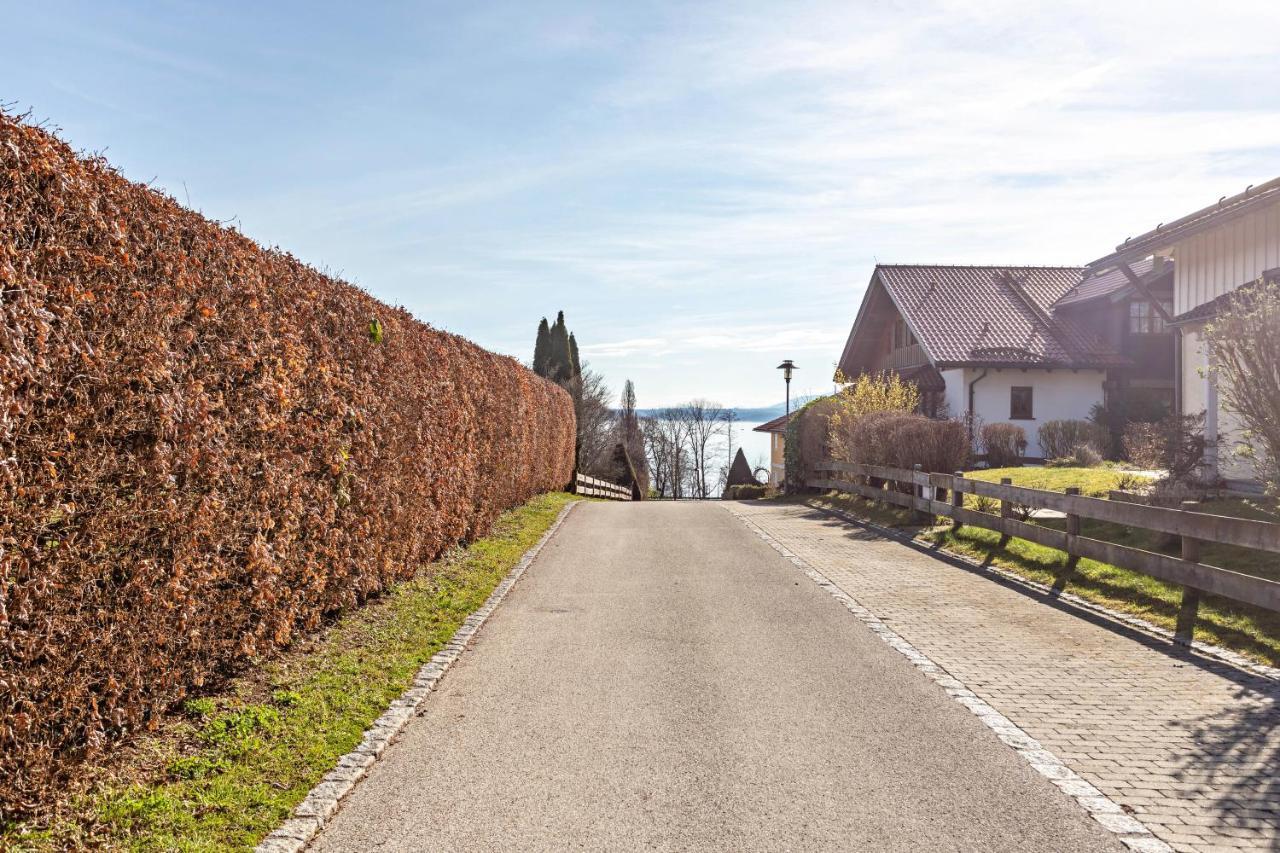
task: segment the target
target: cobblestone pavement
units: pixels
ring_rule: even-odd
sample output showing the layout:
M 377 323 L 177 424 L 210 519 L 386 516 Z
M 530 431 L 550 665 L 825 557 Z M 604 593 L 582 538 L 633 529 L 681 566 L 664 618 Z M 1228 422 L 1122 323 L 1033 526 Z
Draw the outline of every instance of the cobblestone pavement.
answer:
M 1280 850 L 1280 683 L 1195 654 L 1092 613 L 1051 602 L 1041 595 L 972 567 L 967 567 L 805 506 L 747 502 L 726 504 L 732 513 L 751 521 L 881 619 L 896 632 L 1133 815 L 1176 851 Z

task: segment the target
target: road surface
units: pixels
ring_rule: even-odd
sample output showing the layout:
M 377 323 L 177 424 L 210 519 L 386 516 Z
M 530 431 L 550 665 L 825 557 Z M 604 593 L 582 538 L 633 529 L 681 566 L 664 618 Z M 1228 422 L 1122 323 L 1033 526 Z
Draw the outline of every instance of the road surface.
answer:
M 315 850 L 856 850 L 1123 851 L 1118 841 L 822 589 L 717 503 L 591 503 L 578 506 L 424 706 L 313 844 Z

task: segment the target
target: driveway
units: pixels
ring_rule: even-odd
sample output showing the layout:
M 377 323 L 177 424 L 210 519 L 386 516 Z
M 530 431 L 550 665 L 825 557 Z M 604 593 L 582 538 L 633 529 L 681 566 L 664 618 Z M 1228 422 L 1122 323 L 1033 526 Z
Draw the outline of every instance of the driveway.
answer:
M 1099 851 L 1124 849 L 1119 842 L 984 726 L 797 568 L 716 503 L 591 503 L 578 506 L 414 719 L 315 841 L 315 850 L 868 850 Z

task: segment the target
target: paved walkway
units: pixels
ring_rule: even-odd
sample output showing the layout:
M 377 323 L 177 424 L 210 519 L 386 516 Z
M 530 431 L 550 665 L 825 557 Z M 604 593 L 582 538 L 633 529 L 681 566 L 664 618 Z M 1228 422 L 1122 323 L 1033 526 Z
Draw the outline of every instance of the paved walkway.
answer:
M 622 850 L 1117 851 L 1120 842 L 838 602 L 718 503 L 585 504 L 575 510 L 408 726 L 316 840 L 318 850 Z M 787 525 L 796 538 L 810 537 L 833 563 L 844 558 L 820 538 L 840 539 L 819 520 L 781 514 L 760 521 Z
M 1280 685 L 1196 656 L 1090 615 L 1050 604 L 1013 586 L 803 506 L 765 503 L 726 503 L 725 508 L 757 525 L 887 623 L 900 636 L 945 669 L 1179 851 L 1280 850 Z

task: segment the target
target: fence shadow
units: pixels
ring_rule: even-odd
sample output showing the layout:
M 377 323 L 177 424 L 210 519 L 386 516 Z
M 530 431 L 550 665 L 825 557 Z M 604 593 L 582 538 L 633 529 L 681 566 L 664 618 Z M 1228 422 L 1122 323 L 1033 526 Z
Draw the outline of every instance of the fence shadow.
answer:
M 841 529 L 846 537 L 862 541 L 892 541 L 951 566 L 964 570 L 1033 600 L 1042 605 L 1071 615 L 1144 646 L 1167 657 L 1212 673 L 1232 682 L 1241 688 L 1252 690 L 1271 688 L 1280 694 L 1280 684 L 1215 657 L 1208 657 L 1187 646 L 1147 632 L 1100 611 L 1049 595 L 1028 581 L 996 573 L 990 568 L 991 556 L 980 563 L 943 551 L 937 543 L 923 543 L 912 539 L 909 535 L 883 530 L 837 510 L 805 504 L 807 517 Z
M 1272 835 L 1265 843 L 1271 851 L 1280 851 L 1280 793 L 1280 689 L 1251 689 L 1241 686 L 1235 693 L 1233 707 L 1179 724 L 1195 745 L 1191 751 L 1171 754 L 1169 759 L 1179 767 L 1173 774 L 1180 781 L 1192 783 L 1187 794 L 1204 802 L 1210 814 L 1220 822 L 1214 829 L 1259 829 Z

